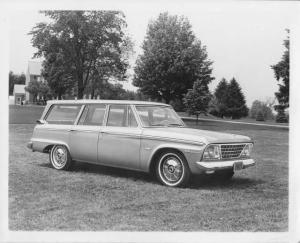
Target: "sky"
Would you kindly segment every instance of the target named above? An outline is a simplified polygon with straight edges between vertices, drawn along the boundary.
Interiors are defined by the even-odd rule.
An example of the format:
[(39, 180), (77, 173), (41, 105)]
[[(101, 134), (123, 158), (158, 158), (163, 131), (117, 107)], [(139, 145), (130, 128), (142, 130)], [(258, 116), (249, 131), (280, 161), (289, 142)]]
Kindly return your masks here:
[[(128, 26), (126, 31), (131, 37), (135, 45), (134, 49), (135, 53), (131, 59), (132, 68), (138, 55), (142, 54), (141, 46), (147, 31), (147, 27), (150, 20), (155, 20), (161, 12), (167, 11), (171, 14), (183, 15), (190, 21), (194, 35), (206, 46), (209, 58), (213, 63), (213, 76), (215, 80), (209, 85), (212, 92), (223, 77), (229, 80), (233, 77), (239, 82), (245, 95), (248, 107), (256, 99), (264, 101), (268, 98), (273, 98), (275, 93), (278, 89), (278, 84), (274, 77), (274, 73), (270, 66), (279, 62), (284, 51), (283, 42), (287, 35), (285, 29), (292, 28), (296, 15), (296, 10), (293, 4), (285, 2), (247, 2), (213, 3), (192, 1), (188, 3), (181, 1), (171, 5), (169, 1), (160, 3), (156, 1), (153, 3), (149, 2), (121, 4), (116, 8), (125, 13)], [(30, 37), (28, 33), (36, 23), (48, 20), (35, 9), (15, 10), (9, 13), (10, 18), (9, 27), (10, 44), (9, 53), (9, 69), (16, 73), (26, 72), (28, 60), (32, 59), (35, 49), (31, 46)], [(136, 89), (130, 82), (124, 84), (124, 88), (132, 90)]]

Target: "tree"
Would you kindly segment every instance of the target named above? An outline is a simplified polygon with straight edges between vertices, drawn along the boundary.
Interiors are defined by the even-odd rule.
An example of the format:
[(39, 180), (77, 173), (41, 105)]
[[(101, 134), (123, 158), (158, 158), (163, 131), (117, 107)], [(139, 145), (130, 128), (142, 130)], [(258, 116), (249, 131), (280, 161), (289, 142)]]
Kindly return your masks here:
[(211, 104), (210, 113), (217, 116), (221, 117), (226, 116), (228, 112), (226, 104), (227, 100), (228, 85), (229, 85), (225, 78), (223, 78), (219, 83), (216, 88), (214, 93), (214, 97), (212, 100), (213, 103)]
[(225, 102), (227, 111), (226, 114), (227, 115), (232, 117), (232, 119), (238, 119), (242, 117), (246, 117), (248, 114), (248, 107), (247, 109), (245, 98), (240, 86), (237, 81), (233, 78), (232, 79), (228, 85), (227, 90), (226, 100)]
[(201, 81), (197, 80), (194, 84), (192, 89), (188, 91), (184, 98), (184, 103), (186, 107), (186, 109), (189, 114), (196, 115), (198, 122), (198, 117), (200, 113), (207, 113), (208, 106), (211, 96), (207, 86), (204, 82), (204, 85)]
[(277, 99), (279, 103), (280, 104), (275, 107), (276, 110), (284, 110), (289, 107), (289, 30), (287, 30), (288, 36), (286, 40), (284, 40), (284, 44), (285, 50), (281, 60), (276, 64), (270, 67), (274, 70), (276, 80), (279, 82), (279, 91), (275, 93)]
[(211, 62), (208, 58), (207, 52), (205, 46), (201, 46), (201, 41), (197, 40), (191, 29), (191, 25), (187, 19), (183, 17), (173, 16), (166, 13), (160, 13), (158, 19), (149, 23), (147, 33), (143, 45), (143, 54), (138, 57), (134, 70), (135, 72), (133, 80), (133, 84), (138, 87), (142, 93), (153, 99), (161, 101), (164, 100), (167, 104), (172, 100), (181, 100), (186, 92), (193, 87), (193, 83), (197, 80), (201, 81), (202, 85), (207, 85), (214, 79), (211, 76), (212, 71)]
[(54, 96), (58, 98), (60, 100), (64, 94), (68, 91), (72, 90), (73, 87), (74, 89), (74, 81), (72, 75), (68, 72), (66, 72), (66, 68), (63, 63), (64, 62), (63, 57), (59, 54), (55, 53), (51, 53), (49, 54), (48, 54), (46, 59), (43, 63), (43, 66), (42, 75), (47, 82), (48, 86), (52, 92)]
[(256, 115), (256, 121), (265, 121), (265, 117), (262, 111), (263, 110), (259, 110)]
[(33, 102), (37, 102), (38, 100), (37, 98), (41, 99), (42, 97), (43, 102), (44, 102), (52, 97), (52, 95), (49, 87), (47, 83), (46, 82), (42, 82), (35, 80), (33, 80), (29, 82), (28, 86), (25, 87), (25, 90), (31, 94), (32, 94), (33, 98)]
[(76, 91), (79, 99), (83, 98), (84, 91), (91, 80), (96, 77), (98, 82), (101, 82), (103, 77), (112, 77), (119, 80), (124, 79), (128, 65), (128, 56), (126, 53), (130, 47), (130, 39), (125, 35), (124, 30), (126, 26), (125, 17), (123, 13), (118, 11), (41, 11), (53, 21), (49, 23), (38, 23), (29, 34), (32, 35), (32, 44), (38, 50), (33, 57), (39, 57), (43, 56), (45, 60), (43, 64), (45, 77), (52, 90), (59, 96), (71, 87)]
[(9, 73), (9, 95), (13, 95), (13, 91), (15, 83), (16, 84), (25, 84), (26, 80), (26, 78), (23, 72), (21, 75), (15, 74), (11, 71)]
[(25, 90), (31, 94), (33, 95), (33, 102), (36, 102), (37, 100), (37, 96), (39, 95), (40, 91), (40, 82), (36, 80), (33, 80), (29, 82), (28, 86), (25, 87)]
[(268, 120), (269, 118), (269, 120), (274, 118), (274, 116), (272, 112), (272, 110), (268, 102), (270, 101), (263, 102), (258, 100), (255, 100), (252, 104), (251, 108), (249, 113), (250, 117), (256, 119), (258, 115), (259, 112), (261, 112), (264, 118)]

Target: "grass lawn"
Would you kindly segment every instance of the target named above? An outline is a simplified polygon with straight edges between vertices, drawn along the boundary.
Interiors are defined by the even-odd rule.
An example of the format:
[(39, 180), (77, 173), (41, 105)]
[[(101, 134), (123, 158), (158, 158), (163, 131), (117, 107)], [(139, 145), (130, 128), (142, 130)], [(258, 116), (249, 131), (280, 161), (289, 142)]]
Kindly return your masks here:
[[(269, 128), (213, 122), (201, 122), (197, 125), (188, 122), (189, 126), (204, 129), (236, 133), (251, 136), (255, 141), (254, 158), (257, 162), (257, 166), (242, 171), (236, 174), (232, 180), (226, 183), (206, 178), (194, 177), (187, 188), (170, 188), (160, 185), (150, 175), (136, 172), (80, 163), (76, 163), (72, 171), (60, 171), (50, 168), (47, 154), (33, 153), (26, 148), (26, 143), (30, 138), (34, 124), (10, 124), (9, 151), (9, 230), (94, 230), (99, 231), (112, 230), (147, 231), (288, 231), (288, 129)], [(10, 109), (11, 115), (15, 115), (14, 110)], [(19, 123), (26, 123), (19, 119)], [(27, 117), (21, 118), (30, 121)]]

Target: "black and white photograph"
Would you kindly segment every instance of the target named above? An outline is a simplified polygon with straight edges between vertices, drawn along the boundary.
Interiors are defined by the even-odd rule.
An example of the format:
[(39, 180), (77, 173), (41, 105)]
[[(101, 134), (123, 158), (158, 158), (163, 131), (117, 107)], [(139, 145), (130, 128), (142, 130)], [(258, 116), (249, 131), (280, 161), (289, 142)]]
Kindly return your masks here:
[(298, 1), (134, 1), (28, 1), (4, 1), (0, 3), (3, 15), (0, 20), (3, 37), (1, 41), (1, 118), (1, 207), (0, 242), (203, 242), (300, 243), (300, 209), (298, 148), (299, 122), (299, 83), (300, 5)]

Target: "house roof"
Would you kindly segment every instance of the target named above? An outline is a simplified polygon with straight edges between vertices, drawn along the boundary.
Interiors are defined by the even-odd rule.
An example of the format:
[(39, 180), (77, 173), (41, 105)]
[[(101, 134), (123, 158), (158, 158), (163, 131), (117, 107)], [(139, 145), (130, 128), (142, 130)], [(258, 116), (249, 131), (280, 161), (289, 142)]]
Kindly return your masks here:
[(41, 75), (42, 66), (42, 62), (34, 61), (29, 61), (28, 64), (28, 71), (30, 75)]
[(26, 85), (15, 84), (14, 86), (14, 90), (13, 93), (16, 94), (16, 93), (21, 94), (25, 94), (25, 89)]

